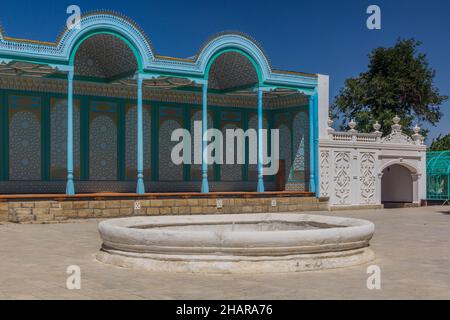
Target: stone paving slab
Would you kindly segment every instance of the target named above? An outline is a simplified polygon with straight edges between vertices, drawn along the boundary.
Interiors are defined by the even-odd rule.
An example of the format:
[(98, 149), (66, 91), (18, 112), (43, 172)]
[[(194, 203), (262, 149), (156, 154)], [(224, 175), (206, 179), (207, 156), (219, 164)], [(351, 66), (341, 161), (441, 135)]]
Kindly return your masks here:
[[(98, 220), (80, 220), (67, 223), (44, 225), (20, 225), (5, 223), (0, 226), (0, 299), (7, 299), (398, 299), (450, 299), (450, 207), (428, 207), (402, 209), (325, 212), (319, 214), (368, 219), (376, 224), (376, 233), (371, 245), (377, 256), (376, 260), (370, 263), (381, 267), (382, 289), (373, 291), (366, 289), (367, 265), (341, 269), (291, 274), (249, 275), (203, 275), (150, 273), (104, 265), (94, 259), (101, 244), (97, 229)], [(67, 290), (66, 285), (66, 268), (70, 265), (81, 266), (82, 290)]]

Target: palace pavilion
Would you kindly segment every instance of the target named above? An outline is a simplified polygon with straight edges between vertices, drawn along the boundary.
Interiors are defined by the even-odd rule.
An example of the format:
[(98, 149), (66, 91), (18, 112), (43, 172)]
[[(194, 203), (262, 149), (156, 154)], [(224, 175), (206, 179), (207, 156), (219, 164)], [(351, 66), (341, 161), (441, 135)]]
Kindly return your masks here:
[[(54, 43), (10, 38), (0, 28), (0, 194), (75, 194), (101, 192), (132, 193), (172, 192), (255, 191), (294, 191), (315, 193), (318, 185), (318, 148), (319, 130), (325, 130), (328, 113), (328, 76), (275, 69), (259, 44), (245, 34), (229, 32), (217, 34), (204, 43), (194, 56), (187, 58), (175, 58), (158, 55), (145, 32), (134, 22), (118, 13), (94, 12), (82, 16), (79, 28), (65, 29)], [(258, 164), (174, 164), (171, 160), (171, 151), (176, 142), (171, 141), (171, 133), (178, 128), (192, 130), (194, 121), (203, 121), (203, 130), (214, 128), (224, 131), (232, 128), (279, 129), (280, 141), (280, 170), (276, 176), (264, 176), (261, 155), (258, 151)], [(262, 150), (262, 136), (258, 135), (258, 150)], [(191, 141), (206, 147), (206, 141)]]

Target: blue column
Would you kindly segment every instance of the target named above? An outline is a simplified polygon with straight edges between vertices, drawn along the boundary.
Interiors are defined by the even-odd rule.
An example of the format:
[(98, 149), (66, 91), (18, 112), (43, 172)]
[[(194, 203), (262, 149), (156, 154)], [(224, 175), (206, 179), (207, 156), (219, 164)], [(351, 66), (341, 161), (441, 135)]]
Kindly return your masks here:
[(68, 92), (67, 115), (67, 174), (66, 195), (74, 195), (75, 191), (73, 178), (73, 85), (74, 71), (70, 70), (68, 74)]
[(136, 194), (145, 194), (144, 177), (144, 167), (143, 163), (144, 163), (143, 159), (144, 153), (143, 148), (144, 150), (143, 141), (143, 103), (142, 99), (143, 81), (141, 75), (138, 75), (137, 82), (138, 91), (137, 92), (137, 185)]
[(314, 108), (315, 104), (315, 96), (311, 95), (309, 98), (309, 151), (310, 165), (309, 163), (310, 169), (310, 180), (309, 191), (315, 193), (316, 191), (315, 168), (316, 164), (315, 157), (315, 112)]
[(263, 92), (262, 87), (259, 87), (258, 90), (258, 165), (257, 163), (258, 169), (258, 180), (257, 191), (260, 192), (264, 192), (265, 190), (264, 186), (263, 173), (263, 117)]
[(319, 116), (318, 101), (319, 101), (317, 92), (314, 95), (314, 103), (313, 107), (314, 113), (314, 145), (315, 171), (315, 175), (316, 197), (320, 197), (319, 178), (319, 124)]
[(208, 165), (207, 161), (208, 159), (207, 150), (207, 143), (208, 145), (207, 137), (208, 123), (207, 104), (208, 84), (206, 81), (203, 85), (203, 96), (202, 119), (202, 178), (201, 193), (209, 193), (208, 172)]

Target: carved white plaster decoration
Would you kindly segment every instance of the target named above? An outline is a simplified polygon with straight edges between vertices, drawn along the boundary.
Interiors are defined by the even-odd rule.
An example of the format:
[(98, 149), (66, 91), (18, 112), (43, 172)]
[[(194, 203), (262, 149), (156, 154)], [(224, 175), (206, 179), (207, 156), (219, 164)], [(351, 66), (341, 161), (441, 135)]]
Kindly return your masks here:
[(351, 187), (350, 182), (351, 182), (350, 173), (350, 152), (337, 152), (335, 156), (335, 175), (334, 179), (335, 185), (335, 194), (338, 204), (349, 204), (350, 202)]
[(362, 153), (360, 161), (360, 168), (361, 196), (365, 204), (369, 204), (374, 203), (375, 197), (376, 186), (375, 167), (375, 156), (371, 153)]
[(322, 151), (320, 154), (320, 195), (323, 197), (329, 197), (330, 195), (330, 179), (331, 181), (330, 163), (331, 159), (330, 158), (330, 152), (328, 151)]

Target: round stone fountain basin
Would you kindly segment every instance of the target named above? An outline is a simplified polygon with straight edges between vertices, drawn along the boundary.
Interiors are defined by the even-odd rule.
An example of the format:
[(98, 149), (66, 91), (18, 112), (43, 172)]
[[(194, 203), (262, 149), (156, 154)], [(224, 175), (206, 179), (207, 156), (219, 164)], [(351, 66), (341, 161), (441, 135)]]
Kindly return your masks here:
[(374, 255), (368, 244), (374, 233), (374, 224), (368, 221), (357, 219), (301, 214), (245, 214), (239, 215), (160, 216), (114, 219), (101, 222), (98, 227), (103, 242), (102, 249), (97, 255), (97, 259), (105, 263), (125, 267), (149, 270), (158, 272), (229, 273), (278, 273), (345, 267), (365, 263), (373, 259)]

